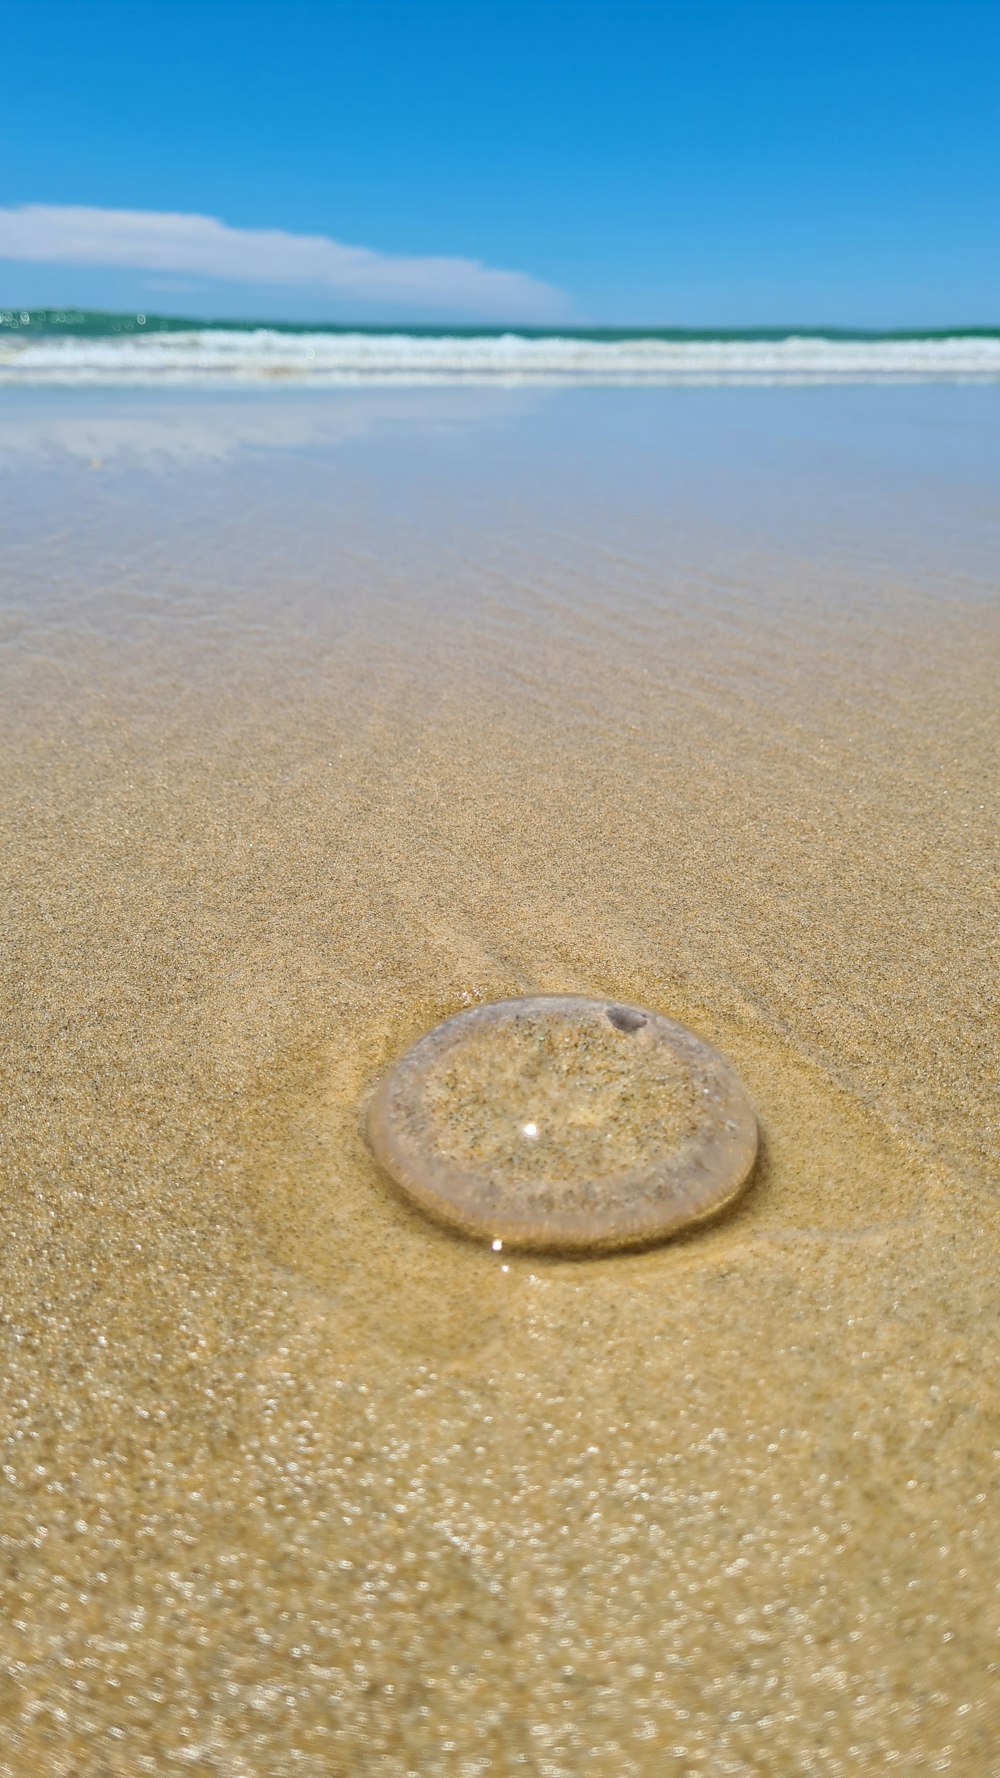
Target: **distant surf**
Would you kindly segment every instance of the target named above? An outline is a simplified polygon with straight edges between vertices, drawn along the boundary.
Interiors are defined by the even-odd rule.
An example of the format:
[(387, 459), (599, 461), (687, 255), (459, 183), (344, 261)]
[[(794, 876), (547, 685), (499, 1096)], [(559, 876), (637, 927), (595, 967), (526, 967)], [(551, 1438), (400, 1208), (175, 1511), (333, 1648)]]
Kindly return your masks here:
[(807, 328), (726, 330), (652, 329), (499, 329), (468, 327), (381, 327), (226, 321), (65, 309), (0, 310), (0, 385), (194, 385), (287, 383), (310, 385), (422, 385), (433, 384), (786, 385), (1000, 381), (1000, 328), (875, 332)]

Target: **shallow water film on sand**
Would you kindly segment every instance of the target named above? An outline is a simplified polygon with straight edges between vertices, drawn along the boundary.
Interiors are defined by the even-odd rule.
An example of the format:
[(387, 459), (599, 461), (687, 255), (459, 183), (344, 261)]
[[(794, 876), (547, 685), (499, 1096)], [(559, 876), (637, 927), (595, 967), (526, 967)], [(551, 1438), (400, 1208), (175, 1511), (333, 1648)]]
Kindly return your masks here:
[[(0, 411), (0, 860), (2, 904), (0, 1771), (1, 1777), (459, 1778), (662, 1778), (998, 1772), (996, 1053), (991, 1021), (999, 427), (993, 391), (957, 389), (722, 391), (9, 392)], [(476, 1003), (542, 993), (587, 995), (662, 1012), (704, 1035), (739, 1071), (765, 1134), (753, 1185), (722, 1218), (648, 1251), (577, 1259), (491, 1250), (432, 1223), (381, 1178), (364, 1139), (364, 1109), (376, 1082), (425, 1030)]]

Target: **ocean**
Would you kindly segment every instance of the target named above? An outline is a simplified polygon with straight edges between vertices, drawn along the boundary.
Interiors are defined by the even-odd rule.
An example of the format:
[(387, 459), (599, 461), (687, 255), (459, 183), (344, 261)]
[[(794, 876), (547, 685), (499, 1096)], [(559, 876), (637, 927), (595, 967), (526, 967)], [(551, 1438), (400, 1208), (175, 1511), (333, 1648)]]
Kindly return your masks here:
[(466, 384), (719, 385), (783, 385), (897, 383), (987, 383), (1000, 381), (1000, 328), (875, 332), (809, 328), (716, 330), (662, 329), (495, 329), (479, 327), (375, 327), (232, 321), (63, 309), (0, 310), (0, 385), (188, 385), (291, 383), (316, 386)]

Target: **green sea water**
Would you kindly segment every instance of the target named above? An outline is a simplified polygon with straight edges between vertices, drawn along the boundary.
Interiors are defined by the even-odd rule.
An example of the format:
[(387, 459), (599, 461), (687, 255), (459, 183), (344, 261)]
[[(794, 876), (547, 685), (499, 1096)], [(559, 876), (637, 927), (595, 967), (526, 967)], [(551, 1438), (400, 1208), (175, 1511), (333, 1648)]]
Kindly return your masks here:
[(626, 343), (641, 340), (672, 342), (778, 342), (792, 338), (838, 341), (895, 341), (1000, 339), (1000, 327), (972, 326), (929, 329), (907, 328), (876, 330), (793, 324), (763, 327), (702, 329), (687, 327), (638, 326), (624, 328), (602, 327), (548, 327), (411, 323), (390, 324), (299, 322), (266, 319), (229, 319), (66, 308), (0, 309), (0, 329), (52, 336), (103, 339), (131, 333), (252, 332), (263, 329), (282, 334), (409, 336), (416, 338), (501, 338), (512, 333), (524, 338)]

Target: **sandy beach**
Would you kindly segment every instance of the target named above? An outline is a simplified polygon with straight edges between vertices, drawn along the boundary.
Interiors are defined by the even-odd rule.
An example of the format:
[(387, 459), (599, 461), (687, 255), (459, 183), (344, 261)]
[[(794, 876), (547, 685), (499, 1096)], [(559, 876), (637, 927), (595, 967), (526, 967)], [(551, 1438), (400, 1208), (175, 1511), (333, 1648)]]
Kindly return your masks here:
[[(723, 390), (7, 391), (0, 417), (0, 893), (2, 900), (0, 1771), (1, 1778), (507, 1778), (837, 1778), (850, 1773), (1000, 1775), (997, 1646), (998, 1051), (995, 1036), (998, 420), (991, 388)], [(493, 1253), (422, 1218), (376, 1171), (361, 1134), (365, 1103), (382, 1071), (423, 1031), (465, 1005), (528, 993), (613, 995), (690, 1024), (733, 1060), (760, 1115), (763, 1151), (752, 1188), (721, 1221), (644, 1252), (578, 1260)]]

